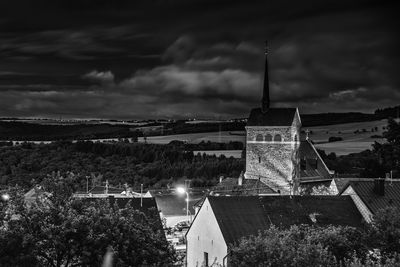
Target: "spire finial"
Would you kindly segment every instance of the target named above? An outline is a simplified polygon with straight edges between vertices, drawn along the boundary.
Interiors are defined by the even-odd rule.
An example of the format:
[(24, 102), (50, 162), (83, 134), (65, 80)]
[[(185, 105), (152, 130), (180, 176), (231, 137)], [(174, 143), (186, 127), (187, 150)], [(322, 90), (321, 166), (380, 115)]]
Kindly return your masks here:
[(269, 86), (268, 67), (267, 55), (268, 51), (268, 45), (266, 40), (265, 45), (265, 64), (264, 83), (263, 88), (262, 107), (262, 112), (267, 112), (270, 106)]

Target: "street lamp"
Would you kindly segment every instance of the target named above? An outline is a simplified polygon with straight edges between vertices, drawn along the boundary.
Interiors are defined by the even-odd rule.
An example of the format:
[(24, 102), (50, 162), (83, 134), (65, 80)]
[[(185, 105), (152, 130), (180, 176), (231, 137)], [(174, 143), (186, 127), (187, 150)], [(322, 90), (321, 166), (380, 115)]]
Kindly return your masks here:
[(9, 194), (5, 193), (4, 195), (3, 193), (1, 197), (3, 201), (8, 201), (10, 198)]
[(187, 190), (183, 187), (177, 187), (176, 190), (179, 194), (186, 194), (187, 198), (186, 200), (187, 204), (186, 210), (187, 216), (187, 220), (190, 224), (189, 213), (189, 194)]

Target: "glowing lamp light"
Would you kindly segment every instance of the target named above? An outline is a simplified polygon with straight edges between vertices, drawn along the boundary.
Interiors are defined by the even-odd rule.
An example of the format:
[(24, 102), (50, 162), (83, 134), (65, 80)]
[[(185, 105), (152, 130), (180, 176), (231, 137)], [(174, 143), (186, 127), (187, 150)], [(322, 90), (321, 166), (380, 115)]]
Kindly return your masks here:
[(185, 188), (181, 187), (177, 187), (176, 190), (179, 194), (185, 194), (186, 192)]
[(1, 198), (2, 198), (3, 201), (8, 201), (10, 198), (11, 197), (7, 194), (2, 194)]
[(177, 187), (176, 190), (178, 194), (186, 194), (187, 198), (185, 199), (186, 203), (186, 213), (188, 222), (190, 221), (189, 218), (189, 192), (183, 187)]

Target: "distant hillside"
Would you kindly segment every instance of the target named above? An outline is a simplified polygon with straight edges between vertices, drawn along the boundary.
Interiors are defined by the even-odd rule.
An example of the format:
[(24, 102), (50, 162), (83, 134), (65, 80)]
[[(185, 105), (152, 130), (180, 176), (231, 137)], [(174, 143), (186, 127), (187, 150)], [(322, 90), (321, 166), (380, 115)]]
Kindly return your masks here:
[[(182, 120), (163, 124), (155, 122), (143, 125), (147, 127), (138, 127), (136, 132), (134, 125), (114, 125), (101, 123), (85, 124), (59, 125), (47, 125), (14, 121), (12, 122), (0, 121), (0, 140), (17, 140), (21, 141), (26, 140), (44, 141), (59, 140), (108, 138), (122, 138), (140, 136), (160, 136), (211, 132), (236, 131), (244, 131), (246, 123), (244, 119), (237, 119), (237, 120), (222, 122), (200, 122), (192, 123)], [(369, 114), (356, 112), (344, 113), (301, 114), (303, 127), (310, 127), (360, 122), (377, 121), (391, 117), (397, 117), (400, 109), (400, 106), (381, 109), (377, 109), (374, 113)], [(152, 129), (145, 132), (143, 128), (149, 128)]]
[(123, 138), (136, 136), (136, 133), (129, 130), (129, 127), (117, 126), (105, 124), (87, 124), (65, 125), (45, 125), (20, 122), (0, 122), (0, 140), (18, 140), (22, 141), (24, 140), (28, 141), (32, 140), (36, 141), (55, 140), (85, 139), (103, 138), (114, 137), (119, 137)]
[(301, 117), (302, 121), (302, 125), (305, 127), (319, 126), (326, 125), (330, 125), (348, 123), (358, 122), (373, 121), (383, 119), (378, 116), (374, 114), (370, 114), (351, 112), (353, 113), (332, 113), (310, 114), (302, 114)]
[(390, 117), (394, 118), (399, 117), (400, 113), (400, 105), (395, 107), (391, 107), (380, 109), (375, 110), (375, 112), (370, 114), (366, 113), (355, 112), (339, 113), (331, 113), (309, 114), (301, 114), (302, 123), (304, 127), (318, 126), (339, 124), (359, 122), (376, 121), (389, 118)]

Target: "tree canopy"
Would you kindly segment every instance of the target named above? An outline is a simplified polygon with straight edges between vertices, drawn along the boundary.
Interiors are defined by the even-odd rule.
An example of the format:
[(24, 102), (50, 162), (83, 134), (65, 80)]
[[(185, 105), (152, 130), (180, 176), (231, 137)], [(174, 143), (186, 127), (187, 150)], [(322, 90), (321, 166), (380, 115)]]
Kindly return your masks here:
[(105, 253), (109, 250), (113, 252), (115, 266), (172, 266), (175, 261), (175, 252), (165, 238), (164, 232), (160, 226), (158, 211), (154, 210), (155, 216), (149, 216), (135, 209), (128, 204), (125, 208), (110, 205), (109, 200), (99, 200), (93, 203), (88, 203), (52, 193), (46, 197), (39, 199), (30, 205), (25, 205), (22, 194), (19, 190), (14, 190), (11, 194), (10, 201), (1, 203), (0, 242), (0, 261), (2, 266), (101, 266)]
[(376, 213), (371, 224), (366, 225), (364, 229), (357, 229), (352, 227), (334, 226), (323, 227), (307, 226), (293, 226), (288, 229), (281, 229), (273, 226), (267, 230), (255, 236), (245, 237), (230, 248), (230, 262), (232, 266), (344, 266), (354, 267), (369, 266), (381, 266), (392, 267), (400, 265), (400, 209), (396, 207), (388, 207)]

